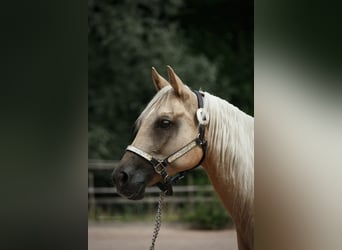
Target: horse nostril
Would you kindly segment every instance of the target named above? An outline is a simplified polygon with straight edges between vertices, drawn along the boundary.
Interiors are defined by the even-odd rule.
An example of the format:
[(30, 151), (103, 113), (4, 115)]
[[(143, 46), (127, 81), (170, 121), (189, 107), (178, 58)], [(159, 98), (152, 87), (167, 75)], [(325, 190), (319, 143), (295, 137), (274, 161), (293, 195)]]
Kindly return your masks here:
[(128, 174), (126, 172), (122, 171), (118, 174), (118, 179), (121, 185), (125, 184), (126, 182), (127, 184), (128, 178)]

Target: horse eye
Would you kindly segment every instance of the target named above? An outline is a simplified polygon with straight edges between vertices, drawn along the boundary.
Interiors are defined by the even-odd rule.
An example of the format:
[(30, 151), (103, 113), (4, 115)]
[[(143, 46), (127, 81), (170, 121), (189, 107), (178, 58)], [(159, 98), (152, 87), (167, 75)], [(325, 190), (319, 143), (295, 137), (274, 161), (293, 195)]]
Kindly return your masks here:
[(159, 127), (165, 129), (166, 129), (172, 126), (172, 122), (169, 120), (165, 119), (161, 119), (158, 124)]

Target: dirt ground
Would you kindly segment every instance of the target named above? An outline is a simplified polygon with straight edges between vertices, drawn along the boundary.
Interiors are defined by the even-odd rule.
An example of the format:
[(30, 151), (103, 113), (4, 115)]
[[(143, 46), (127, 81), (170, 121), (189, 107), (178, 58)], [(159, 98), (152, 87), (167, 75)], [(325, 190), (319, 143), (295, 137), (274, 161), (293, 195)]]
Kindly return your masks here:
[[(178, 250), (237, 250), (236, 234), (234, 229), (214, 231), (190, 230), (178, 224), (163, 223), (157, 239), (155, 247), (156, 250), (169, 250), (171, 249)], [(149, 249), (153, 230), (153, 222), (149, 223), (90, 223), (88, 225), (88, 250), (134, 250)]]

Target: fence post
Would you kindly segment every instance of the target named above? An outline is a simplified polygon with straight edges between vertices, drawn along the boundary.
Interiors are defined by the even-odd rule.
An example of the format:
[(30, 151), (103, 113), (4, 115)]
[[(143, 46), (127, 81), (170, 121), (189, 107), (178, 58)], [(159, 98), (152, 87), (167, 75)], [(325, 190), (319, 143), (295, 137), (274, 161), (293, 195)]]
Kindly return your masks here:
[(94, 188), (94, 174), (92, 172), (88, 172), (88, 188), (92, 189), (92, 192), (90, 192), (88, 191), (89, 196), (88, 198), (90, 203), (89, 206), (90, 215), (94, 217), (96, 219), (96, 203)]

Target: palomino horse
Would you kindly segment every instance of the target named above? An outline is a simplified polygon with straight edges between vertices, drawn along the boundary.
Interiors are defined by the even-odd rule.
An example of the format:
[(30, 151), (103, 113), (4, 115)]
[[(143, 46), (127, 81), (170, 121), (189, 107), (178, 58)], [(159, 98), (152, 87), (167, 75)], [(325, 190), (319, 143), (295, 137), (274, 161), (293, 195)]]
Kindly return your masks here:
[(241, 111), (228, 102), (206, 92), (191, 91), (180, 79), (175, 73), (172, 68), (168, 66), (169, 82), (159, 75), (156, 70), (152, 67), (152, 79), (158, 92), (145, 109), (137, 120), (138, 132), (132, 144), (128, 146), (124, 155), (118, 166), (113, 172), (113, 179), (119, 193), (129, 199), (135, 200), (143, 198), (146, 186), (158, 184), (160, 188), (168, 194), (172, 194), (172, 176), (176, 176), (201, 164), (207, 173), (222, 202), (230, 214), (236, 227), (239, 249), (253, 249), (254, 237), (254, 128), (254, 118)]

